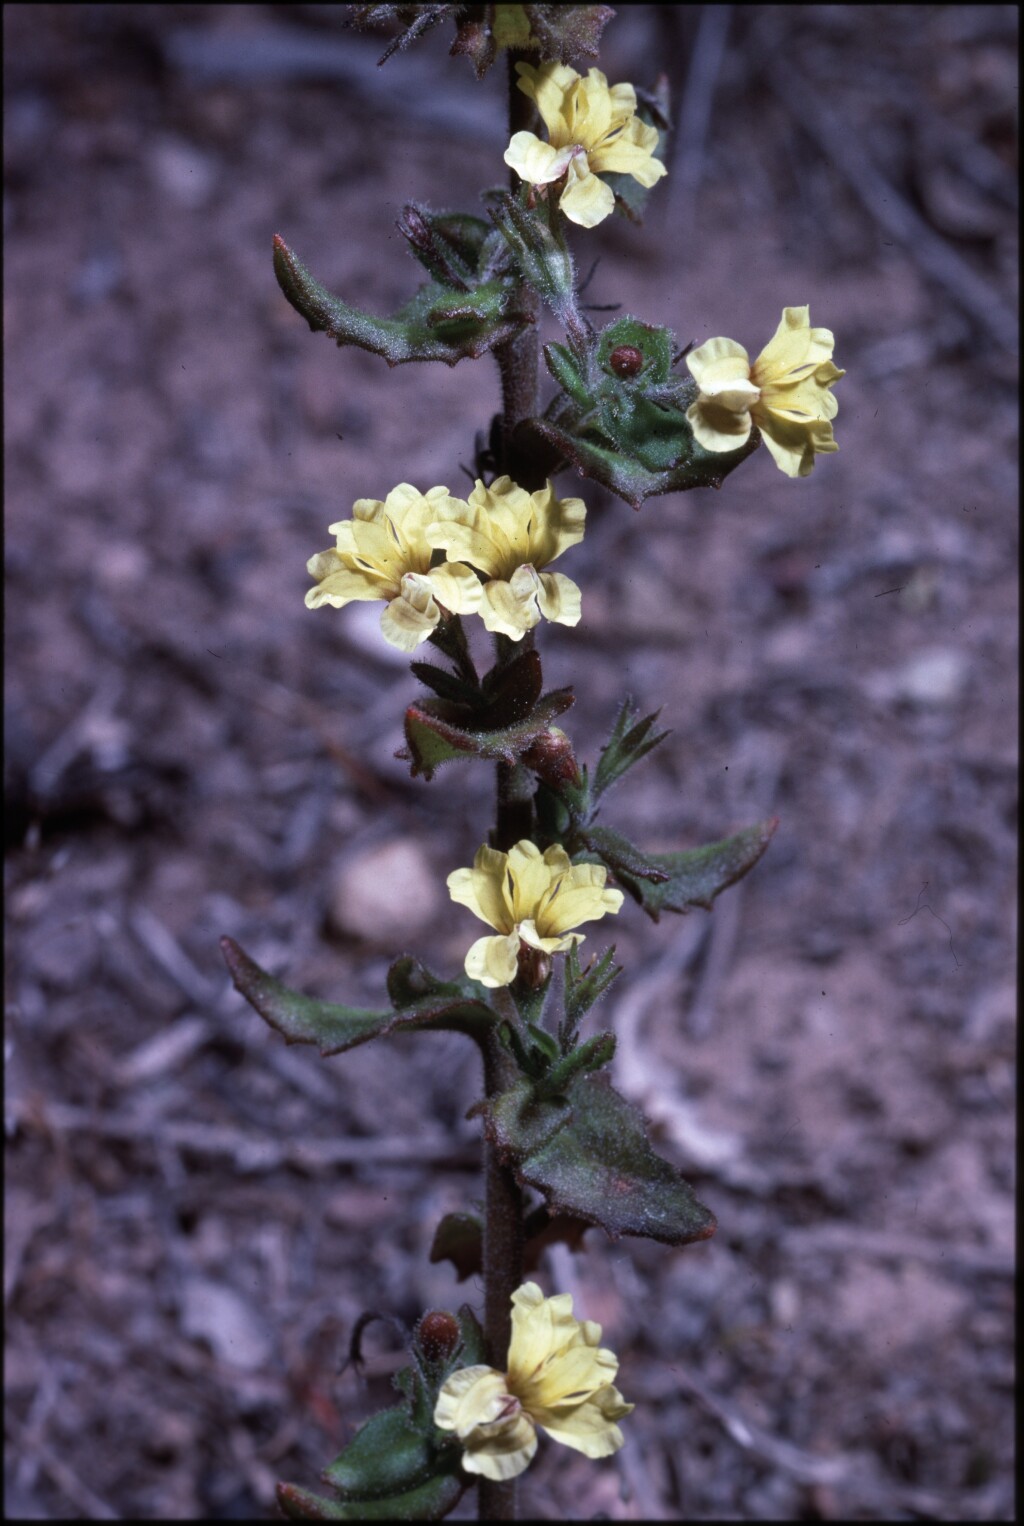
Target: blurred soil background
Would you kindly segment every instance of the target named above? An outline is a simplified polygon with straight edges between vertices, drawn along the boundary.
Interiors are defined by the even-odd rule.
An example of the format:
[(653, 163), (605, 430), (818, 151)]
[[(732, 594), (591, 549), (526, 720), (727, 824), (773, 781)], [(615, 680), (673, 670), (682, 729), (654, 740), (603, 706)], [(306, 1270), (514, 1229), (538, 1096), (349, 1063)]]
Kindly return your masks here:
[[(273, 281), (270, 236), (279, 231), (326, 284), (360, 306), (390, 312), (419, 281), (393, 223), (406, 199), (475, 211), (477, 190), (504, 181), (504, 71), (478, 85), (444, 25), (378, 71), (384, 38), (343, 31), (340, 6), (5, 6), (7, 887), (6, 1514), (34, 1518), (267, 1518), (278, 1477), (307, 1484), (388, 1394), (398, 1343), (376, 1325), (366, 1380), (341, 1369), (354, 1320), (367, 1307), (405, 1319), (480, 1295), (427, 1257), (436, 1221), (479, 1197), (476, 1053), (458, 1035), (398, 1039), (328, 1062), (279, 1042), (231, 991), (216, 943), (227, 932), (288, 983), (352, 1005), (383, 1006), (386, 966), (402, 950), (452, 974), (480, 927), (446, 900), (444, 876), (470, 859), (492, 817), (489, 769), (458, 765), (426, 786), (393, 756), (415, 682), (378, 634), (379, 606), (307, 612), (305, 563), (358, 496), (382, 496), (399, 480), (464, 490), (474, 435), (499, 404), (493, 361), (398, 369), (309, 333)], [(638, 515), (587, 484), (588, 538), (563, 563), (585, 591), (581, 625), (543, 630), (547, 684), (577, 690), (566, 724), (582, 755), (595, 755), (626, 689), (673, 734), (612, 799), (607, 818), (650, 847), (695, 846), (776, 812), (782, 824), (762, 864), (713, 911), (648, 925), (635, 907), (590, 931), (588, 951), (614, 940), (628, 972), (595, 1016), (621, 1036), (615, 1076), (720, 1221), (712, 1241), (681, 1251), (589, 1232), (586, 1256), (559, 1250), (538, 1272), (547, 1292), (568, 1287), (622, 1358), (620, 1387), (637, 1405), (621, 1455), (599, 1466), (545, 1443), (524, 1482), (524, 1512), (540, 1518), (1011, 1519), (1016, 770), (1016, 8), (1008, 6), (752, 7), (631, 6), (607, 27), (601, 65), (613, 81), (670, 73), (680, 130), (644, 228), (613, 220), (576, 240), (591, 300), (672, 325), (682, 344), (725, 332), (757, 353), (791, 303), (837, 333), (839, 453), (791, 483), (761, 450), (721, 490), (649, 500)]]

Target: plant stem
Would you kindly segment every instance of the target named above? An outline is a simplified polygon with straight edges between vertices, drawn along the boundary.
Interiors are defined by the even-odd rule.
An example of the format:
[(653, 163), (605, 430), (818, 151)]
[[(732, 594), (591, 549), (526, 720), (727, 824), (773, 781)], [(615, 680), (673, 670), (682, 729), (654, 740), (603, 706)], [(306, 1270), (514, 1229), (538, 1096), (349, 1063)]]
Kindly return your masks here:
[[(538, 409), (539, 338), (537, 324), (539, 301), (535, 292), (521, 283), (516, 309), (532, 319), (519, 334), (494, 350), (500, 373), (502, 390), (502, 414), (500, 431), (502, 468), (521, 487), (531, 492), (544, 486), (544, 477), (527, 442), (515, 439), (516, 426), (522, 421), (535, 415)], [(534, 108), (529, 98), (519, 90), (515, 64), (522, 59), (530, 59), (528, 54), (509, 49), (507, 54), (508, 64), (510, 135), (533, 126)], [(516, 171), (510, 171), (512, 191), (517, 194), (520, 183)]]
[[(523, 1195), (512, 1169), (503, 1163), (494, 1145), (484, 1140), (485, 1209), (483, 1267), (485, 1293), (484, 1330), (488, 1361), (498, 1370), (506, 1370), (511, 1333), (511, 1297), (523, 1281)], [(544, 473), (527, 441), (515, 438), (518, 423), (537, 414), (539, 343), (536, 321), (495, 351), (502, 385), (501, 469), (529, 492), (544, 486)], [(533, 782), (528, 770), (519, 765), (497, 764), (496, 821), (492, 839), (495, 848), (506, 852), (516, 841), (533, 836)], [(517, 1482), (481, 1479), (478, 1491), (478, 1513), (481, 1520), (515, 1520), (517, 1516)], [(533, 125), (533, 104), (517, 87), (516, 62), (527, 55), (508, 50), (509, 135)], [(496, 1037), (492, 1036), (485, 1058), (485, 1093), (491, 1098), (511, 1081), (509, 1058)], [(536, 319), (540, 310), (536, 294), (524, 286), (519, 295), (518, 309)], [(517, 177), (512, 173), (513, 191), (517, 190)]]

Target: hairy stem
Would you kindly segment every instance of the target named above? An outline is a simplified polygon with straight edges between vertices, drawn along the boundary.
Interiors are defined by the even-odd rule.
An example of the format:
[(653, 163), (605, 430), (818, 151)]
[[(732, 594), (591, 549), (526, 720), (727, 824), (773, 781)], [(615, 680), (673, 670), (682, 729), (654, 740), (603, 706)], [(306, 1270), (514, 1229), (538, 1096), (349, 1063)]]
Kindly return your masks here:
[[(511, 1332), (511, 1297), (523, 1281), (524, 1199), (511, 1168), (503, 1163), (494, 1145), (484, 1141), (485, 1202), (483, 1265), (485, 1292), (484, 1328), (488, 1362), (499, 1370), (506, 1370)], [(538, 412), (539, 339), (535, 320), (513, 339), (495, 349), (502, 387), (502, 412), (498, 434), (501, 446), (501, 470), (528, 492), (543, 487), (545, 474), (526, 432), (516, 427)], [(497, 819), (491, 839), (495, 848), (505, 852), (518, 841), (534, 835), (533, 778), (522, 765), (497, 764)], [(513, 1520), (517, 1518), (517, 1481), (480, 1480), (477, 1509), (481, 1520)], [(517, 87), (516, 61), (527, 55), (508, 50), (509, 134), (533, 126), (533, 104)], [(492, 1036), (485, 1060), (485, 1093), (491, 1098), (512, 1081), (509, 1058), (496, 1037)], [(524, 286), (517, 307), (537, 319), (540, 310), (537, 295)], [(514, 193), (519, 179), (512, 173)]]
[[(502, 392), (502, 412), (499, 436), (501, 447), (501, 471), (511, 476), (518, 485), (531, 492), (545, 485), (543, 469), (539, 469), (528, 441), (516, 434), (517, 425), (538, 412), (538, 393), (539, 338), (537, 328), (539, 301), (535, 292), (523, 285), (520, 292), (516, 309), (533, 319), (518, 335), (493, 350), (500, 370)], [(509, 87), (509, 122), (510, 136), (517, 131), (532, 128), (534, 121), (533, 103), (517, 87), (516, 62), (530, 56), (510, 49), (507, 54)], [(515, 172), (510, 170), (513, 194), (517, 193), (521, 183)]]

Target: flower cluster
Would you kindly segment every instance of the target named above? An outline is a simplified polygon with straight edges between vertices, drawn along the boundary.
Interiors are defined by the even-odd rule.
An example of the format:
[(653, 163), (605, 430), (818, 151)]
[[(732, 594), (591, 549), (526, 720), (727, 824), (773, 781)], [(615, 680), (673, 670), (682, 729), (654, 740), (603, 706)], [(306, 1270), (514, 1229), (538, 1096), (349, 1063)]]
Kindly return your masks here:
[(634, 87), (628, 83), (609, 87), (605, 74), (592, 67), (585, 79), (563, 63), (549, 62), (537, 67), (521, 61), (515, 66), (519, 75), (518, 88), (534, 102), (549, 133), (548, 143), (526, 130), (514, 134), (505, 153), (505, 162), (525, 181), (536, 187), (563, 183), (558, 205), (568, 220), (587, 228), (596, 226), (614, 210), (615, 198), (611, 187), (598, 177), (603, 173), (627, 173), (649, 190), (667, 172), (664, 164), (654, 156), (659, 137), (657, 129), (642, 122), (636, 115), (637, 102)]
[(743, 445), (750, 435), (752, 422), (758, 425), (766, 445), (780, 469), (789, 477), (806, 476), (812, 470), (815, 455), (837, 451), (831, 423), (839, 406), (830, 388), (846, 373), (833, 364), (834, 335), (828, 329), (810, 327), (808, 306), (784, 308), (778, 330), (751, 366), (746, 348), (726, 337), (711, 338), (687, 356), (687, 365), (699, 388), (698, 398), (686, 414), (696, 439), (707, 451), (731, 452)]
[(487, 629), (519, 641), (542, 617), (571, 627), (580, 620), (581, 591), (568, 577), (542, 570), (583, 537), (586, 509), (580, 498), (557, 499), (550, 483), (530, 495), (504, 475), (487, 487), (478, 480), (468, 502), (452, 497), (442, 485), (423, 493), (403, 482), (383, 500), (360, 499), (353, 505), (353, 518), (329, 526), (337, 546), (312, 557), (306, 568), (317, 584), (306, 593), (307, 608), (328, 604), (338, 609), (355, 600), (386, 600), (380, 628), (390, 644), (410, 652), (430, 637), (444, 614), (479, 613)]
[(537, 1451), (537, 1426), (558, 1441), (594, 1459), (610, 1456), (623, 1445), (623, 1434), (615, 1422), (634, 1410), (613, 1385), (619, 1364), (613, 1352), (600, 1347), (601, 1326), (591, 1321), (580, 1322), (572, 1316), (573, 1298), (565, 1294), (545, 1299), (538, 1284), (527, 1282), (513, 1294), (512, 1330), (507, 1373), (482, 1365), (457, 1369), (442, 1386), (433, 1417), (438, 1428), (454, 1432), (463, 1446), (462, 1468), (497, 1482), (514, 1478), (525, 1470)]
[(450, 897), (497, 931), (498, 936), (481, 937), (470, 947), (464, 963), (467, 974), (491, 989), (507, 985), (516, 977), (521, 942), (545, 953), (564, 952), (585, 937), (571, 930), (581, 923), (619, 912), (624, 898), (621, 891), (605, 888), (607, 869), (602, 865), (573, 865), (563, 847), (554, 844), (542, 853), (536, 845), (524, 838), (506, 854), (484, 845), (477, 851), (472, 868), (459, 869), (447, 877)]

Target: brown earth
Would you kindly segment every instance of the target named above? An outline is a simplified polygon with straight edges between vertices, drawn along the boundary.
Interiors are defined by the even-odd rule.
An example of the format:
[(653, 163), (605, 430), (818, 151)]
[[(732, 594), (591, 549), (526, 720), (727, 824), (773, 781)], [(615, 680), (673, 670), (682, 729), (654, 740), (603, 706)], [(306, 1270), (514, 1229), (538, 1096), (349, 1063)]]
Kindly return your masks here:
[[(386, 1395), (394, 1342), (376, 1326), (368, 1387), (340, 1368), (353, 1322), (367, 1306), (404, 1319), (479, 1296), (426, 1258), (438, 1217), (479, 1196), (475, 1060), (459, 1036), (399, 1039), (329, 1062), (283, 1046), (232, 993), (216, 945), (225, 932), (292, 984), (357, 1005), (379, 1005), (388, 961), (402, 949), (454, 973), (476, 925), (446, 902), (444, 875), (470, 858), (490, 819), (488, 770), (458, 767), (426, 786), (393, 757), (414, 681), (377, 634), (377, 608), (306, 612), (304, 563), (357, 496), (382, 496), (396, 481), (457, 486), (499, 397), (492, 362), (398, 369), (311, 335), (278, 293), (268, 255), (279, 230), (329, 286), (366, 308), (390, 310), (417, 284), (393, 222), (405, 199), (468, 209), (503, 175), (503, 88), (448, 57), (440, 30), (378, 72), (380, 41), (339, 30), (337, 6), (5, 7), (7, 650), (7, 1514), (35, 1518), (267, 1517), (278, 1477), (307, 1484)], [(589, 534), (565, 568), (585, 589), (583, 623), (542, 635), (548, 684), (576, 686), (567, 730), (592, 755), (627, 688), (673, 735), (613, 799), (615, 824), (653, 848), (698, 844), (777, 811), (782, 825), (764, 862), (714, 910), (653, 926), (625, 910), (613, 932), (627, 975), (597, 1015), (621, 1037), (615, 1075), (720, 1220), (714, 1240), (681, 1252), (590, 1232), (585, 1257), (557, 1251), (539, 1273), (547, 1291), (569, 1286), (622, 1358), (621, 1388), (637, 1405), (619, 1458), (597, 1466), (549, 1443), (524, 1481), (524, 1510), (542, 1518), (1012, 1518), (1014, 914), (1016, 814), (1015, 8), (1002, 6), (636, 7), (609, 26), (601, 62), (613, 80), (670, 72), (686, 133), (643, 229), (616, 222), (576, 239), (582, 262), (602, 256), (587, 297), (672, 326), (681, 343), (727, 332), (757, 351), (790, 303), (837, 332), (840, 453), (791, 483), (761, 450), (721, 490), (650, 500), (638, 515), (588, 486)]]

